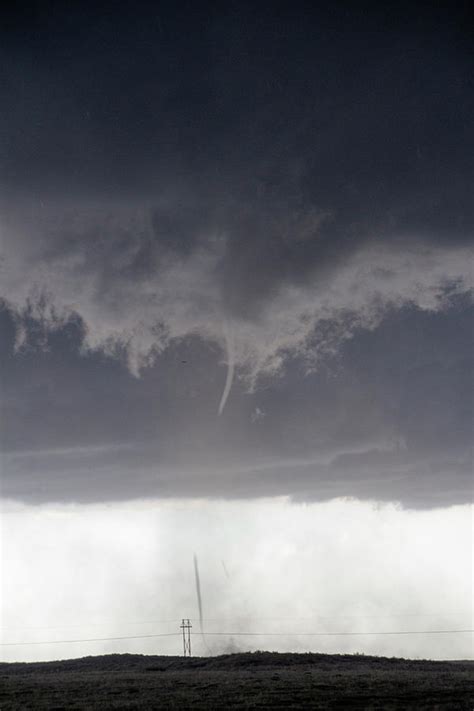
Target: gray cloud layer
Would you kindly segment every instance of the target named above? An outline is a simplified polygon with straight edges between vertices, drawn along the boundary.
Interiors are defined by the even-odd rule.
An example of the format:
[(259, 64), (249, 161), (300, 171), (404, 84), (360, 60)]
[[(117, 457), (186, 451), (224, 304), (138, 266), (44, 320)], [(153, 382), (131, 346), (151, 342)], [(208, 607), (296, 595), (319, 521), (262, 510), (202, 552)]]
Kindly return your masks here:
[[(298, 14), (284, 5), (269, 15), (246, 8), (178, 15), (171, 8), (157, 15), (133, 12), (126, 5), (115, 18), (94, 14), (10, 15), (2, 56), (7, 69), (2, 120), (1, 296), (4, 300), (4, 492), (16, 498), (97, 500), (159, 494), (245, 496), (279, 493), (320, 498), (342, 495), (401, 500), (416, 506), (468, 501), (471, 347), (467, 322), (472, 284), (472, 183), (469, 58), (461, 17), (455, 13), (385, 22), (377, 10), (362, 18), (340, 8)], [(222, 417), (216, 415), (228, 363), (235, 362), (237, 375)]]
[(80, 354), (83, 330), (79, 320), (47, 336), (47, 349), (39, 329), (40, 351), (32, 346), (15, 354), (13, 317), (4, 311), (3, 328), (8, 346), (3, 352), (3, 391), (4, 495), (33, 500), (74, 500), (89, 501), (154, 496), (215, 496), (220, 497), (282, 495), (321, 500), (341, 496), (401, 501), (410, 506), (433, 506), (470, 501), (472, 490), (472, 463), (470, 452), (472, 416), (471, 305), (467, 300), (452, 299), (451, 307), (440, 313), (427, 313), (413, 306), (391, 311), (374, 331), (360, 330), (332, 357), (326, 356), (317, 370), (308, 374), (300, 357), (288, 359), (283, 376), (269, 378), (250, 395), (238, 380), (221, 419), (215, 414), (225, 375), (218, 348), (194, 336), (169, 346), (137, 381), (120, 362), (97, 351)]

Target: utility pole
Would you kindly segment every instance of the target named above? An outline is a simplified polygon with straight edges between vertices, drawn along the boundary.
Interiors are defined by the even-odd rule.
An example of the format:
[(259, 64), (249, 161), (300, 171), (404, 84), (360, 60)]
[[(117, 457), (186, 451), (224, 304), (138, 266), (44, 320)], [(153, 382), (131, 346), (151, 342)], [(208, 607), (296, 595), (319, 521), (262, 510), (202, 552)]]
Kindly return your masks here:
[(183, 641), (183, 651), (184, 657), (191, 657), (191, 642), (190, 631), (192, 627), (189, 619), (184, 619), (183, 617), (180, 627), (182, 629)]

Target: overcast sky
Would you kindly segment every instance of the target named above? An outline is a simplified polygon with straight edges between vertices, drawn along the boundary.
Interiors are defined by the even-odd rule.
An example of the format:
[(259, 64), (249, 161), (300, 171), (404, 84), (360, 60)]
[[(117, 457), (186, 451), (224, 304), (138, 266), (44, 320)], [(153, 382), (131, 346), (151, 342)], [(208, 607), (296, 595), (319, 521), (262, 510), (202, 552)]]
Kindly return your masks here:
[(236, 500), (281, 497), (297, 506), (347, 499), (399, 507), (417, 513), (454, 506), (461, 512), (472, 502), (472, 338), (473, 130), (472, 51), (463, 4), (426, 9), (401, 2), (394, 8), (336, 3), (319, 10), (310, 3), (122, 3), (115, 12), (68, 5), (21, 4), (2, 12), (0, 150), (0, 306), (2, 497), (34, 514), (35, 506), (114, 505), (129, 501)]

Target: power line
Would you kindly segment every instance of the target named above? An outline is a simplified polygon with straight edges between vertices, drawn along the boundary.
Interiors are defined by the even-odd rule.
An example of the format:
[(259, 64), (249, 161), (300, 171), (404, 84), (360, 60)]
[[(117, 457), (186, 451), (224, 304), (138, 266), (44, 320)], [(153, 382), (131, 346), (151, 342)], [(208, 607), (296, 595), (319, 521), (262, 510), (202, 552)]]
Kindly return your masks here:
[[(112, 620), (105, 622), (98, 622), (78, 624), (70, 625), (71, 624), (61, 625), (46, 625), (22, 627), (0, 627), (0, 631), (27, 631), (36, 630), (73, 629), (95, 627), (113, 626), (117, 623)], [(179, 621), (178, 617), (173, 619), (161, 620), (124, 621), (121, 618), (120, 625), (131, 626), (149, 624), (175, 624)]]
[[(427, 630), (405, 631), (358, 632), (298, 632), (294, 633), (288, 632), (283, 633), (275, 632), (216, 632), (190, 633), (193, 634), (211, 636), (229, 636), (233, 637), (238, 636), (289, 637), (312, 636), (365, 636), (388, 635), (409, 635), (432, 634), (456, 634), (473, 633), (474, 629), (464, 629), (462, 630)], [(75, 643), (123, 640), (181, 636), (181, 632), (173, 633), (161, 633), (146, 635), (94, 638), (82, 639), (23, 642), (0, 642), (0, 646), (22, 646)]]
[[(236, 620), (243, 621), (254, 621), (263, 622), (267, 621), (286, 622), (304, 622), (310, 620), (329, 620), (348, 619), (355, 620), (430, 617), (470, 617), (471, 613), (467, 612), (463, 613), (405, 613), (385, 615), (339, 615), (329, 616), (317, 615), (305, 617), (256, 617), (246, 616), (211, 618), (206, 618), (206, 622), (227, 622)], [(92, 627), (109, 626), (115, 625), (115, 621), (111, 621), (98, 622), (70, 625), (48, 625), (21, 627), (0, 627), (0, 631), (15, 631), (65, 629), (75, 629), (87, 627)], [(174, 624), (180, 621), (178, 617), (173, 619), (160, 619), (128, 621), (120, 620), (120, 624), (128, 626), (154, 624)]]
[(220, 636), (281, 636), (285, 637), (294, 636), (363, 636), (386, 635), (406, 635), (429, 634), (445, 634), (468, 633), (474, 633), (474, 629), (467, 629), (463, 630), (428, 630), (406, 631), (392, 631), (370, 632), (298, 632), (294, 633), (264, 632), (204, 632), (203, 635)]
[(232, 618), (231, 617), (221, 618), (210, 618), (206, 617), (206, 622), (217, 622), (235, 620), (254, 621), (265, 622), (263, 621), (292, 622), (314, 620), (333, 620), (346, 619), (355, 620), (378, 619), (390, 619), (428, 617), (432, 618), (435, 617), (472, 617), (471, 612), (457, 613), (415, 613), (379, 615), (335, 615), (331, 616), (317, 615), (302, 617), (250, 617), (244, 616)]
[(24, 646), (37, 645), (62, 644), (88, 642), (109, 641), (122, 640), (139, 639), (163, 637), (180, 636), (180, 633), (177, 632), (173, 633), (160, 633), (147, 635), (131, 636), (110, 637), (100, 638), (76, 639), (68, 640), (32, 641), (34, 642), (0, 642), (0, 646)]

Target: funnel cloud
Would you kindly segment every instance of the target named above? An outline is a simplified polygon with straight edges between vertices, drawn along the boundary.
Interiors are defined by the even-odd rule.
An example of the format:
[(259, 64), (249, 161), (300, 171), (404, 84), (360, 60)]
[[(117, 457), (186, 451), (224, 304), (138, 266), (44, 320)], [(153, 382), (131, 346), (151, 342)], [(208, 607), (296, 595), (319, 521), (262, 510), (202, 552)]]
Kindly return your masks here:
[(199, 617), (200, 629), (202, 633), (203, 630), (203, 615), (202, 602), (200, 582), (199, 572), (198, 561), (196, 554), (194, 554), (193, 556), (194, 568), (195, 580), (197, 603), (198, 603)]
[(234, 376), (235, 360), (233, 340), (232, 333), (226, 328), (226, 340), (227, 362), (227, 371), (225, 385), (218, 408), (218, 414), (221, 415), (224, 409), (231, 389)]

